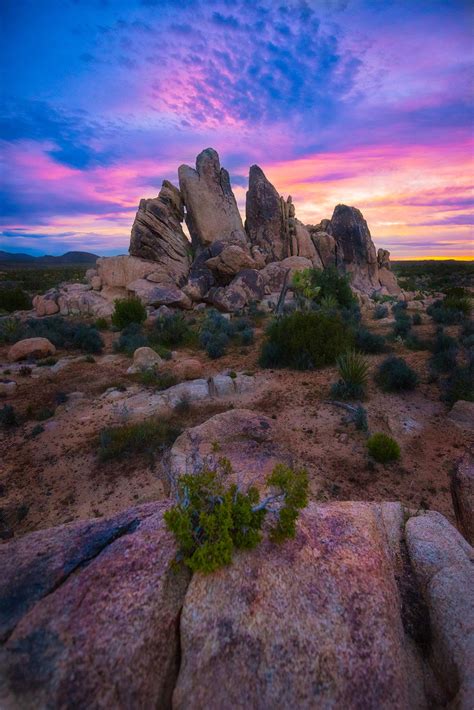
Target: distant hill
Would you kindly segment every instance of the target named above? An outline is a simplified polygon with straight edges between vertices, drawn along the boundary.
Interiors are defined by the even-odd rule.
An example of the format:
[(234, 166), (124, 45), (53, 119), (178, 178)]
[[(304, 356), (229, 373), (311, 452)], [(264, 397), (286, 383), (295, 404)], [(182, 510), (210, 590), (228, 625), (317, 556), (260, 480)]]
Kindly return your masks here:
[(49, 255), (37, 257), (22, 253), (11, 253), (0, 250), (0, 265), (8, 266), (21, 265), (38, 267), (45, 266), (94, 264), (99, 256), (92, 253), (77, 251), (71, 251), (59, 256), (51, 256)]

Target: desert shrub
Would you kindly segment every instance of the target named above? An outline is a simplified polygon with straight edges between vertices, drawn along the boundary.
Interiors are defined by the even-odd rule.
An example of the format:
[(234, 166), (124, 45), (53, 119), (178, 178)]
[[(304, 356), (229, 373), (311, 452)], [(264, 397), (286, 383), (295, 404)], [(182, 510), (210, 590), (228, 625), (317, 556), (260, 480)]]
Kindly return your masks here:
[(362, 405), (358, 405), (355, 412), (354, 411), (353, 420), (357, 430), (367, 432), (368, 430), (368, 418), (366, 409)]
[(206, 317), (203, 321), (199, 338), (200, 346), (205, 349), (209, 357), (215, 359), (224, 355), (231, 340), (242, 343), (242, 334), (247, 333), (244, 337), (248, 339), (251, 331), (253, 337), (253, 331), (249, 323), (246, 319), (239, 319), (238, 321), (232, 322), (227, 319), (215, 310), (211, 309), (206, 313)]
[(11, 288), (0, 288), (0, 311), (5, 311), (9, 313), (19, 310), (30, 310), (32, 307), (31, 297), (18, 286)]
[(374, 354), (386, 352), (387, 346), (385, 338), (381, 335), (376, 334), (365, 328), (359, 327), (355, 333), (355, 344), (357, 349), (366, 354)]
[(9, 317), (5, 317), (0, 319), (0, 344), (13, 343), (20, 339), (21, 339), (22, 325), (21, 321), (18, 319)]
[(378, 463), (387, 463), (398, 460), (400, 457), (400, 448), (397, 442), (391, 437), (383, 433), (378, 432), (370, 436), (367, 442), (368, 452)]
[(95, 363), (96, 361), (92, 354), (89, 354), (84, 357), (84, 362), (91, 364)]
[(369, 366), (362, 354), (354, 350), (350, 350), (342, 355), (337, 359), (337, 363), (340, 379), (331, 389), (332, 396), (341, 399), (362, 399), (365, 395), (365, 390), (367, 382)]
[(430, 344), (427, 340), (421, 339), (417, 336), (412, 334), (409, 334), (404, 343), (406, 347), (410, 350), (415, 351), (430, 350)]
[(160, 372), (150, 369), (137, 374), (136, 378), (140, 383), (157, 391), (162, 391), (177, 384), (178, 381), (176, 377), (170, 373), (164, 372)]
[(123, 329), (117, 341), (114, 342), (113, 348), (115, 352), (121, 352), (127, 354), (130, 358), (137, 348), (148, 346), (149, 342), (143, 331), (141, 324), (136, 323), (132, 323)]
[(453, 405), (457, 400), (474, 401), (474, 357), (471, 357), (467, 365), (463, 366), (455, 365), (451, 370), (448, 377), (441, 383), (441, 399)]
[(50, 407), (46, 406), (42, 407), (37, 411), (34, 418), (38, 421), (44, 421), (53, 417), (55, 413), (55, 410)]
[(393, 391), (412, 390), (418, 385), (418, 376), (409, 366), (403, 358), (393, 356), (388, 358), (380, 365), (376, 375), (376, 381), (383, 390), (388, 391)]
[(436, 336), (431, 345), (431, 349), (433, 354), (429, 362), (431, 370), (435, 372), (448, 372), (455, 368), (457, 360), (458, 345), (455, 339), (448, 335), (441, 329), (436, 332)]
[(6, 428), (10, 428), (18, 425), (18, 421), (14, 406), (7, 404), (0, 409), (0, 426)]
[(36, 362), (37, 367), (47, 367), (55, 365), (58, 361), (57, 358), (53, 357), (54, 356), (50, 356), (41, 359)]
[(71, 320), (65, 319), (60, 316), (54, 316), (40, 319), (27, 319), (17, 331), (14, 340), (15, 341), (25, 338), (36, 337), (44, 337), (51, 341), (57, 348), (72, 349), (77, 349), (84, 352), (95, 353), (101, 353), (103, 346), (103, 342), (100, 334), (94, 326)]
[(412, 325), (411, 317), (407, 315), (402, 311), (397, 312), (395, 322), (393, 326), (393, 333), (394, 337), (400, 337), (404, 339), (409, 336)]
[(273, 541), (280, 542), (295, 535), (297, 518), (300, 511), (307, 503), (308, 478), (305, 470), (296, 471), (282, 464), (276, 466), (266, 482), (272, 492), (261, 502), (258, 490), (252, 486), (244, 493), (236, 484), (226, 485), (225, 478), (232, 472), (229, 461), (221, 460), (219, 471), (205, 469), (196, 474), (181, 476), (178, 482), (177, 504), (163, 515), (167, 526), (174, 535), (179, 547), (178, 560), (182, 560), (191, 570), (209, 573), (231, 563), (234, 549), (251, 549), (257, 546), (262, 538), (262, 527), (268, 511), (275, 516), (270, 536)]
[(323, 304), (326, 311), (330, 304), (335, 304), (335, 307), (349, 307), (355, 302), (355, 298), (350, 287), (349, 276), (340, 274), (334, 266), (323, 270), (315, 269), (305, 269), (294, 274), (292, 284), (297, 300), (300, 306), (304, 306), (312, 302)]
[(427, 312), (435, 322), (447, 325), (461, 323), (470, 315), (472, 307), (472, 302), (467, 291), (460, 289), (453, 288), (448, 290), (447, 294), (444, 299), (435, 301), (436, 302), (428, 307)]
[(442, 304), (443, 308), (461, 312), (466, 316), (470, 315), (472, 308), (472, 301), (469, 293), (466, 289), (459, 287), (455, 287), (446, 290), (446, 294)]
[(190, 400), (188, 396), (184, 395), (179, 399), (174, 408), (177, 415), (183, 417), (190, 413), (192, 408)]
[(19, 369), (18, 371), (19, 375), (23, 377), (27, 377), (31, 376), (32, 372), (32, 368), (28, 366), (24, 365), (22, 365)]
[(171, 445), (181, 432), (167, 420), (150, 419), (142, 422), (126, 424), (122, 426), (107, 428), (100, 433), (98, 454), (101, 461), (105, 461), (143, 455), (152, 460), (155, 454)]
[(392, 305), (392, 313), (393, 313), (395, 317), (406, 310), (408, 306), (406, 302), (404, 301), (398, 301)]
[(344, 322), (353, 327), (357, 328), (361, 321), (362, 317), (360, 307), (358, 303), (355, 300), (350, 306), (344, 306), (339, 309), (339, 312)]
[(380, 304), (378, 305), (377, 305), (374, 311), (374, 319), (378, 320), (381, 319), (388, 317), (389, 311), (388, 312), (388, 307), (385, 305)]
[(339, 315), (330, 316), (319, 311), (301, 312), (297, 311), (289, 315), (274, 319), (267, 330), (267, 339), (262, 349), (260, 357), (260, 363), (262, 367), (288, 367), (296, 369), (311, 369), (334, 363), (339, 356), (353, 345), (353, 336), (350, 329), (346, 327)]
[(413, 314), (412, 319), (412, 324), (417, 326), (422, 324), (422, 318), (420, 313), (417, 312)]
[(193, 335), (193, 331), (183, 314), (177, 313), (156, 318), (150, 337), (151, 342), (159, 344), (166, 347), (181, 346), (189, 343), (192, 339)]
[(103, 346), (103, 340), (99, 333), (95, 327), (83, 324), (79, 324), (74, 330), (72, 337), (72, 347), (90, 354), (98, 354), (102, 352)]
[(103, 317), (101, 317), (96, 319), (95, 324), (94, 324), (96, 329), (100, 331), (105, 331), (109, 330), (109, 323), (107, 319)]
[(60, 391), (55, 394), (55, 402), (58, 406), (59, 405), (66, 403), (68, 400), (68, 395), (64, 392)]
[(115, 302), (114, 311), (112, 315), (112, 324), (120, 330), (133, 323), (142, 324), (146, 319), (146, 309), (138, 297), (128, 297), (130, 298), (118, 299)]

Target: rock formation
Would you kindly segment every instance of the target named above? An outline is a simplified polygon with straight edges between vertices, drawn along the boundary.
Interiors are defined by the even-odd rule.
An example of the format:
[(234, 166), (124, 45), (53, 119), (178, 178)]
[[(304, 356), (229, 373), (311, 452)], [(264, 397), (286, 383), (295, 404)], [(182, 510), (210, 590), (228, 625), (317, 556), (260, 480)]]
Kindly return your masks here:
[(296, 219), (294, 205), (290, 196), (285, 200), (268, 180), (259, 166), (254, 165), (250, 168), (249, 179), (249, 187), (246, 198), (246, 219), (245, 226), (252, 245), (258, 247), (265, 257), (267, 263), (282, 260), (290, 256), (300, 256), (310, 259), (315, 267), (321, 268), (322, 264), (312, 242), (310, 234), (304, 225)]
[[(87, 284), (64, 285), (34, 299), (33, 304), (38, 316), (78, 314), (106, 318), (113, 312), (115, 299), (134, 294), (149, 308), (166, 305), (187, 310), (205, 302), (227, 312), (235, 312), (280, 290), (288, 272), (311, 267), (319, 269), (335, 267), (342, 273), (350, 273), (353, 290), (371, 297), (374, 293), (401, 296), (401, 290), (390, 266), (389, 252), (383, 249), (376, 251), (366, 222), (358, 209), (344, 205), (337, 205), (331, 220), (324, 219), (317, 225), (305, 225), (297, 219), (292, 198), (282, 198), (258, 165), (251, 166), (246, 201), (246, 220), (244, 229), (227, 171), (221, 168), (218, 153), (209, 147), (197, 156), (195, 169), (183, 164), (179, 169), (180, 191), (165, 179), (157, 198), (141, 200), (132, 229), (129, 256), (117, 256), (97, 259), (97, 268), (87, 270)], [(180, 225), (185, 217), (192, 240), (192, 248)]]
[(129, 251), (130, 255), (152, 261), (157, 262), (155, 271), (160, 273), (162, 282), (169, 280), (180, 286), (185, 282), (188, 275), (191, 261), (191, 252), (189, 242), (180, 226), (184, 218), (184, 204), (179, 190), (165, 179), (157, 199), (142, 199), (132, 227), (131, 238)]
[(217, 240), (234, 243), (246, 244), (246, 238), (241, 218), (231, 186), (228, 172), (220, 166), (219, 156), (215, 150), (208, 148), (196, 157), (196, 170), (186, 165), (181, 165), (178, 170), (180, 190), (186, 207), (186, 221), (192, 240), (193, 247), (198, 251), (210, 245)]

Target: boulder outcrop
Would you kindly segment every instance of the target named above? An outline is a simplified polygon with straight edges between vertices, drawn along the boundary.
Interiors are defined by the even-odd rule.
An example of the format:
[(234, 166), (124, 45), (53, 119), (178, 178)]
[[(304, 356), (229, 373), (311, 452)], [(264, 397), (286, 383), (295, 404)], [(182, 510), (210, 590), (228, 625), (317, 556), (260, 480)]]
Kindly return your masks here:
[(474, 456), (469, 452), (467, 452), (451, 473), (450, 489), (458, 528), (471, 545), (474, 545)]
[(178, 170), (180, 190), (186, 206), (186, 221), (194, 248), (199, 249), (205, 248), (217, 240), (234, 243), (245, 244), (247, 240), (243, 227), (241, 218), (231, 186), (228, 172), (220, 166), (219, 156), (215, 150), (208, 148), (203, 151), (196, 158), (196, 170), (186, 165), (181, 165)]
[(189, 242), (182, 229), (181, 223), (184, 219), (184, 204), (179, 190), (166, 179), (157, 198), (141, 200), (132, 229), (129, 253), (133, 256), (156, 262), (155, 279), (163, 283), (170, 281), (178, 285), (184, 284), (188, 275), (191, 262), (191, 251)]
[(46, 338), (40, 337), (34, 337), (21, 340), (12, 345), (8, 352), (8, 358), (11, 362), (15, 362), (32, 357), (36, 358), (40, 356), (40, 358), (55, 354), (56, 350), (55, 346)]
[(375, 247), (372, 241), (369, 229), (360, 211), (356, 208), (341, 204), (336, 206), (331, 221), (332, 234), (337, 246), (338, 261), (342, 260), (345, 270), (351, 274), (351, 284), (358, 290), (365, 292), (379, 289), (377, 257)]

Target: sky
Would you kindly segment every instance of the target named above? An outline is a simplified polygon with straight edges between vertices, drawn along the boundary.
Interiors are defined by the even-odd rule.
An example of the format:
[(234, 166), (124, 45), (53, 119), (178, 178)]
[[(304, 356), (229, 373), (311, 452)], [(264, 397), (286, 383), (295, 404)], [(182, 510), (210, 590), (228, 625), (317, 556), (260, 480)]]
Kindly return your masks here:
[(239, 207), (244, 215), (249, 166), (257, 162), (282, 195), (292, 194), (299, 220), (313, 224), (330, 217), (336, 203), (358, 206), (367, 220), (376, 246), (390, 249), (393, 258), (473, 258), (473, 102), (474, 3), (466, 0), (40, 0), (0, 0), (1, 163), (0, 168), (0, 249), (38, 254), (85, 250), (100, 254), (127, 253), (132, 223), (140, 198), (157, 196), (163, 179), (177, 183), (177, 167), (183, 163), (192, 165), (201, 149), (215, 147), (230, 176)]

